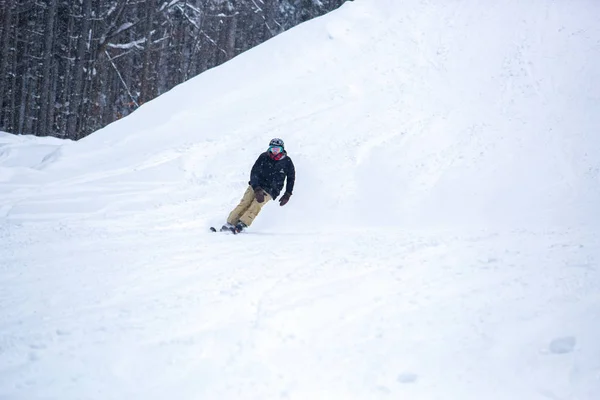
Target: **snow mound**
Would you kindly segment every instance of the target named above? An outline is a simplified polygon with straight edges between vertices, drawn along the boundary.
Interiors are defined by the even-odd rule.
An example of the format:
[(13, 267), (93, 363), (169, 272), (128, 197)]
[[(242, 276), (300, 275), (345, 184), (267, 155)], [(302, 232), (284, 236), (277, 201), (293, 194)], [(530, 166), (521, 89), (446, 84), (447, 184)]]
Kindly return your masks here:
[[(347, 3), (336, 12), (300, 26), (176, 88), (123, 119), (63, 150), (63, 161), (52, 166), (58, 174), (84, 174), (101, 169), (115, 179), (147, 181), (148, 169), (171, 183), (198, 189), (189, 196), (204, 196), (207, 190), (222, 197), (219, 212), (225, 212), (243, 189), (252, 163), (271, 137), (283, 137), (298, 168), (298, 187), (293, 201), (303, 205), (283, 214), (284, 224), (298, 227), (319, 224), (430, 226), (472, 225), (477, 226), (573, 226), (598, 223), (599, 214), (593, 211), (600, 200), (600, 138), (595, 130), (600, 126), (599, 97), (592, 82), (598, 81), (600, 66), (598, 10), (598, 5), (577, 6), (547, 1), (524, 4), (504, 2), (484, 7), (417, 1), (398, 2), (378, 1)], [(40, 155), (51, 150), (42, 146), (31, 153), (36, 165), (45, 165)], [(497, 34), (509, 25), (511, 33)]]

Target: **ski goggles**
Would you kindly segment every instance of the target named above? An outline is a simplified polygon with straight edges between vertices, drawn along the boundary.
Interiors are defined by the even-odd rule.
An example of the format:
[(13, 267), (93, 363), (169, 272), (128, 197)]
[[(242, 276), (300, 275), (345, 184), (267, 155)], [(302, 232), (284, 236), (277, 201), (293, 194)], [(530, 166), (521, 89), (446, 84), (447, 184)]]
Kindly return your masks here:
[(282, 153), (283, 151), (283, 147), (281, 146), (270, 146), (268, 151), (272, 154), (276, 155)]

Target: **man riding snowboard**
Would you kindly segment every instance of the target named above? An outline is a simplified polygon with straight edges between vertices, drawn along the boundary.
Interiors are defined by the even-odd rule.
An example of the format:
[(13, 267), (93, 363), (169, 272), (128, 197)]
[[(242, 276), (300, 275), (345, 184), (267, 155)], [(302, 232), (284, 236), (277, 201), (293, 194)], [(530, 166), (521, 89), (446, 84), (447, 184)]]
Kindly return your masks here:
[(285, 150), (283, 140), (275, 138), (270, 141), (268, 150), (259, 156), (251, 170), (249, 185), (237, 207), (230, 213), (226, 224), (220, 230), (230, 230), (234, 233), (238, 233), (250, 226), (263, 207), (269, 200), (277, 198), (283, 188), (284, 181), (287, 177), (286, 191), (279, 201), (280, 206), (284, 206), (289, 200), (292, 193), (295, 181), (295, 166)]

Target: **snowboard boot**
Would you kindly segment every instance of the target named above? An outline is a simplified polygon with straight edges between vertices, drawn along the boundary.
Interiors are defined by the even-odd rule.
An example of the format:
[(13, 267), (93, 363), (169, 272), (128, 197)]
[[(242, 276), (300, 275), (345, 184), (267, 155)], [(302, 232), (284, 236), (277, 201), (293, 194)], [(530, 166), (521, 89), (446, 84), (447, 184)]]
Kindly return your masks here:
[(221, 232), (226, 231), (231, 231), (236, 228), (235, 227), (235, 226), (229, 223), (226, 223), (226, 224), (222, 226), (220, 230)]
[(240, 223), (239, 221), (235, 227), (231, 229), (234, 234), (236, 234), (242, 232), (246, 227), (247, 229), (247, 225), (240, 221)]

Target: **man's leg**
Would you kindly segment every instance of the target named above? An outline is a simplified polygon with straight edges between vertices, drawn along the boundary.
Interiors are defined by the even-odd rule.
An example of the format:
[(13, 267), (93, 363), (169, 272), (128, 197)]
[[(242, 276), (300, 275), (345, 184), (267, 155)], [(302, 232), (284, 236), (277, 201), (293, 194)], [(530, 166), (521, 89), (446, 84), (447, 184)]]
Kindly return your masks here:
[(227, 222), (232, 225), (236, 225), (240, 220), (240, 218), (246, 211), (251, 205), (254, 200), (255, 202), (254, 190), (249, 185), (238, 205), (229, 215)]
[(249, 207), (245, 211), (239, 218), (239, 221), (243, 223), (247, 226), (250, 226), (263, 207), (267, 202), (271, 200), (271, 196), (265, 192), (264, 196), (264, 200), (261, 204), (254, 198)]

